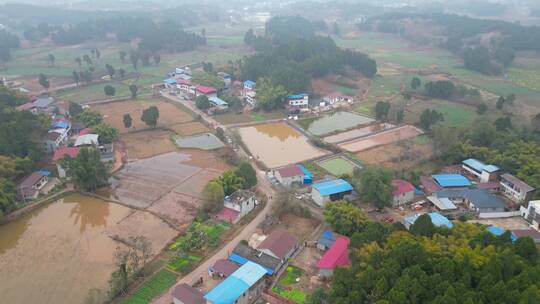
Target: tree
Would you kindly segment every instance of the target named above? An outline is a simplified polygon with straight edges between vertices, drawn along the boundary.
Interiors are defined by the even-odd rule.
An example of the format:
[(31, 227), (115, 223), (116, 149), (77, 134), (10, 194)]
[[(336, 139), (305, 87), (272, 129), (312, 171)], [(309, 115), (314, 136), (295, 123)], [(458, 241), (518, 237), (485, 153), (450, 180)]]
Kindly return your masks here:
[(80, 76), (78, 72), (74, 70), (72, 73), (72, 77), (77, 86), (78, 86), (81, 79), (80, 80)]
[(274, 85), (273, 81), (269, 78), (262, 78), (257, 81), (256, 93), (257, 95), (257, 100), (256, 107), (261, 108), (266, 111), (270, 111), (274, 109), (279, 108), (283, 106), (283, 102), (287, 94), (287, 92), (282, 85)]
[(501, 117), (495, 120), (494, 124), (498, 132), (499, 131), (504, 131), (512, 128), (512, 122), (510, 117), (508, 116), (503, 116), (505, 117)]
[(107, 86), (104, 86), (104, 93), (108, 96), (114, 96), (116, 92), (116, 90), (113, 86), (109, 85), (105, 85)]
[(437, 112), (436, 110), (427, 109), (425, 110), (424, 110), (420, 116), (420, 120), (419, 123), (420, 127), (421, 127), (426, 130), (431, 130), (432, 126), (438, 122), (443, 121), (444, 121), (444, 117), (442, 113)]
[(329, 203), (325, 206), (324, 217), (325, 215), (325, 220), (331, 227), (334, 232), (347, 236), (352, 236), (356, 232), (362, 231), (366, 224), (367, 218), (363, 211), (350, 203), (345, 201), (338, 201), (336, 202)]
[(122, 68), (121, 67), (118, 71), (120, 76), (120, 78), (124, 78), (125, 76), (125, 70)]
[(95, 48), (95, 55), (97, 59), (99, 59), (101, 54), (99, 50), (100, 49)]
[(540, 113), (537, 113), (531, 120), (531, 125), (534, 133), (540, 133)]
[(386, 119), (390, 110), (391, 106), (389, 102), (380, 101), (376, 103), (375, 110), (375, 114), (377, 119)]
[(218, 178), (218, 182), (222, 185), (225, 195), (228, 196), (235, 192), (237, 190), (242, 188), (242, 186), (246, 183), (243, 178), (237, 175), (235, 171), (226, 171), (223, 175)]
[(39, 84), (45, 89), (48, 90), (50, 86), (50, 83), (46, 75), (42, 74), (40, 74), (38, 80)]
[(212, 73), (214, 70), (213, 64), (210, 62), (204, 62), (202, 63), (203, 67), (203, 70), (207, 73)]
[(154, 53), (153, 56), (153, 60), (156, 66), (158, 66), (160, 64), (161, 58), (159, 53)]
[(425, 213), (425, 214), (420, 215), (416, 220), (411, 226), (410, 228), (410, 232), (416, 235), (424, 236), (429, 237), (433, 236), (436, 230), (436, 228), (432, 222), (430, 217), (429, 214)]
[(81, 105), (77, 103), (70, 101), (69, 102), (69, 106), (68, 110), (71, 117), (76, 117), (83, 112), (83, 109)]
[(125, 128), (131, 128), (132, 126), (132, 118), (130, 114), (128, 113), (127, 113), (123, 115), (123, 123)]
[(207, 110), (209, 107), (210, 109), (210, 102), (207, 96), (205, 95), (201, 95), (196, 98), (196, 105), (198, 109), (203, 110)]
[(111, 78), (111, 80), (114, 76), (116, 72), (115, 68), (111, 65), (110, 64), (106, 64), (106, 69), (108, 74)]
[(203, 198), (203, 212), (216, 212), (220, 211), (223, 207), (223, 203), (225, 195), (224, 196), (224, 191), (223, 187), (219, 181), (213, 180), (208, 183), (205, 187), (202, 194)]
[(5, 178), (0, 178), (0, 214), (2, 218), (6, 214), (12, 211), (15, 207), (16, 195), (17, 194), (15, 185), (12, 181)]
[(446, 80), (441, 80), (433, 82), (434, 81), (432, 81), (425, 84), (425, 87), (427, 95), (434, 98), (439, 98), (448, 99), (453, 96), (456, 92), (457, 91), (456, 87), (453, 82)]
[(515, 246), (516, 254), (531, 262), (533, 262), (537, 260), (538, 256), (538, 251), (534, 242), (530, 237), (523, 237), (521, 238), (517, 238), (519, 239), (515, 242)]
[(76, 57), (75, 60), (75, 61), (78, 65), (80, 69), (82, 65), (82, 61), (80, 57)]
[(92, 60), (88, 54), (84, 54), (86, 55), (83, 55), (83, 59), (88, 66), (92, 65), (93, 64)]
[(126, 59), (127, 55), (127, 54), (124, 50), (120, 50), (122, 51), (119, 51), (119, 56), (122, 62), (124, 63)]
[(332, 31), (334, 35), (339, 36), (341, 32), (339, 26), (340, 25), (336, 22), (334, 22), (332, 27)]
[(137, 98), (138, 89), (137, 85), (133, 84), (132, 83), (129, 87), (130, 92), (131, 94), (131, 98), (135, 99), (136, 98)]
[(103, 122), (103, 118), (101, 114), (100, 113), (88, 110), (84, 110), (81, 114), (79, 114), (76, 118), (88, 127), (92, 128), (93, 127)]
[(254, 34), (253, 29), (250, 28), (245, 34), (244, 37), (244, 43), (249, 46), (252, 46), (252, 44), (255, 38), (256, 38)]
[(48, 54), (47, 59), (47, 61), (48, 65), (53, 67), (55, 64), (55, 56), (52, 54)]
[(238, 166), (235, 172), (237, 176), (241, 177), (244, 181), (242, 187), (244, 189), (249, 189), (253, 187), (257, 184), (257, 177), (255, 169), (254, 169), (250, 163), (243, 161)]
[(498, 110), (502, 110), (506, 101), (504, 96), (500, 96), (496, 104), (497, 111)]
[(137, 70), (138, 66), (138, 62), (140, 58), (140, 55), (138, 51), (132, 50), (130, 53), (130, 61), (134, 69)]
[(477, 107), (476, 112), (478, 115), (482, 115), (486, 113), (488, 108), (487, 109), (487, 105), (484, 103), (479, 103)]
[(92, 132), (99, 135), (99, 142), (102, 144), (111, 144), (118, 136), (118, 130), (109, 125), (105, 123), (102, 123), (97, 125), (92, 128)]
[(96, 148), (91, 147), (89, 148), (86, 147), (81, 149), (76, 157), (72, 159), (66, 156), (62, 161), (67, 169), (67, 174), (71, 179), (76, 188), (84, 191), (91, 192), (96, 190), (100, 187), (108, 184), (109, 173), (105, 165), (101, 160), (100, 153)]
[(144, 110), (143, 110), (142, 114), (141, 119), (147, 126), (155, 128), (157, 125), (158, 120), (159, 116), (159, 110), (156, 106), (152, 106), (148, 108)]
[(410, 84), (410, 87), (414, 90), (419, 89), (417, 88), (421, 87), (421, 81), (419, 77), (413, 77)]
[(353, 173), (353, 183), (358, 191), (363, 201), (374, 204), (377, 208), (381, 209), (391, 204), (392, 198), (392, 172), (386, 169), (377, 167), (368, 167), (361, 171), (357, 170)]

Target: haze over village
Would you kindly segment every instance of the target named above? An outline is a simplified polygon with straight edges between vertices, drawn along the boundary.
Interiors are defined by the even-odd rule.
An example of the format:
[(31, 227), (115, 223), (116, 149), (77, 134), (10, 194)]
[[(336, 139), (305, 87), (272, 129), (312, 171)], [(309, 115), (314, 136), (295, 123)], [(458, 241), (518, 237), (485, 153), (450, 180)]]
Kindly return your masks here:
[(475, 0), (471, 1), (403, 0), (175, 1), (76, 0), (72, 1), (0, 0), (0, 298), (2, 303), (85, 304), (284, 304), (497, 303), (540, 304), (540, 90), (540, 2), (531, 0)]

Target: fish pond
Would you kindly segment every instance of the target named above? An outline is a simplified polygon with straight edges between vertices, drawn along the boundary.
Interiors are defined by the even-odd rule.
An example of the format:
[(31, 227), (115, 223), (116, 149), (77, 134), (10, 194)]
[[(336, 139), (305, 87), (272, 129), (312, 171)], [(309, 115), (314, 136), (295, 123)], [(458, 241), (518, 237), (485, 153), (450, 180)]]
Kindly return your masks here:
[(343, 112), (337, 112), (323, 116), (319, 118), (311, 119), (304, 120), (299, 122), (307, 131), (317, 136), (325, 135), (339, 131), (347, 130), (355, 127), (361, 125), (369, 124), (376, 121), (372, 118), (355, 113), (342, 111)]

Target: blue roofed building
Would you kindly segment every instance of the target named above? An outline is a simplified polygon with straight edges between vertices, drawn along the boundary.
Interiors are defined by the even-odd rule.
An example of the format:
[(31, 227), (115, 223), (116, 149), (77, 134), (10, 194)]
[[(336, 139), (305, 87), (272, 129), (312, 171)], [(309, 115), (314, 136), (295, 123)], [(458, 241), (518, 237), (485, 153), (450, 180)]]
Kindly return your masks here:
[(305, 93), (301, 93), (301, 94), (290, 95), (287, 97), (288, 101), (288, 105), (289, 107), (298, 108), (307, 108), (309, 105), (309, 95)]
[(313, 180), (314, 174), (309, 171), (306, 167), (300, 164), (297, 165), (297, 166), (303, 173), (304, 174), (303, 179), (303, 184), (305, 185), (309, 185), (311, 184)]
[(344, 196), (352, 193), (353, 187), (346, 181), (342, 179), (334, 179), (336, 180), (325, 181), (317, 183), (312, 186), (312, 193), (311, 193), (313, 201), (322, 207), (328, 202), (339, 200), (343, 199)]
[(334, 244), (337, 239), (338, 235), (333, 232), (329, 230), (325, 230), (317, 242), (317, 248), (323, 251), (327, 250)]
[[(430, 212), (432, 213), (428, 213), (429, 217), (430, 217), (433, 224), (438, 227), (444, 227), (452, 229), (453, 225), (450, 220), (444, 216), (436, 212)], [(415, 221), (419, 218), (421, 214), (415, 214), (417, 215), (409, 216), (404, 218), (405, 226), (408, 230), (412, 224), (413, 225)]]
[(249, 304), (255, 302), (260, 296), (264, 288), (264, 277), (267, 271), (261, 266), (252, 262), (247, 262), (204, 296), (206, 300), (213, 304)]
[(463, 160), (462, 164), (462, 168), (467, 172), (477, 177), (480, 181), (480, 182), (484, 183), (497, 180), (500, 168), (494, 165), (487, 165), (480, 161), (473, 158)]
[(217, 97), (210, 97), (209, 100), (210, 104), (214, 107), (221, 109), (227, 109), (228, 107), (228, 103), (221, 99)]
[(445, 188), (467, 187), (471, 187), (471, 183), (467, 178), (460, 174), (437, 174), (432, 176), (433, 179), (440, 187)]
[[(506, 230), (500, 227), (496, 226), (488, 226), (486, 229), (486, 230), (496, 236), (500, 236), (504, 234), (506, 231)], [(517, 237), (514, 233), (510, 232), (510, 237), (513, 242), (517, 241)]]
[(166, 88), (175, 88), (177, 84), (177, 80), (173, 78), (170, 78), (163, 80), (163, 82)]
[(243, 86), (245, 90), (255, 90), (256, 84), (256, 82), (250, 80), (246, 80), (245, 82), (244, 80)]

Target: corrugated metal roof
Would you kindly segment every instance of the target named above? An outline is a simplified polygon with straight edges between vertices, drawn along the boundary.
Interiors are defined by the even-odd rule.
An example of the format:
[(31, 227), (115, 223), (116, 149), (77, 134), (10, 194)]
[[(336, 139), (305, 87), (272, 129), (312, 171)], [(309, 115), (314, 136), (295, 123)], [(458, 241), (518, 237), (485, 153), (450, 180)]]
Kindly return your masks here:
[(300, 93), (302, 94), (298, 94), (290, 95), (289, 94), (288, 99), (302, 99), (306, 97), (307, 96), (309, 95), (305, 93)]
[(350, 241), (348, 237), (339, 237), (317, 263), (317, 267), (324, 269), (333, 269), (337, 267), (343, 266), (347, 266), (351, 264), (351, 262), (349, 258), (348, 249)]
[(262, 278), (266, 274), (266, 270), (261, 266), (252, 262), (247, 262), (222, 282), (205, 295), (204, 298), (210, 301), (214, 304), (232, 304), (245, 292)]
[(439, 209), (444, 211), (445, 210), (454, 210), (458, 208), (450, 201), (450, 199), (443, 197), (439, 198), (435, 196), (430, 196), (426, 198), (432, 203)]
[[(428, 214), (430, 217), (433, 224), (438, 227), (444, 226), (448, 228), (452, 228), (454, 226), (453, 225), (447, 218), (440, 214), (436, 212), (433, 212)], [(416, 214), (416, 215), (405, 217), (404, 220), (412, 225), (419, 218), (421, 214)]]
[(439, 174), (435, 175), (432, 175), (432, 178), (442, 187), (466, 187), (471, 186), (471, 182), (465, 177), (463, 175), (457, 174)]
[(496, 208), (500, 209), (506, 206), (504, 202), (498, 197), (492, 194), (485, 190), (477, 189), (464, 189), (462, 190), (444, 190), (436, 191), (435, 194), (439, 199), (444, 197), (449, 198), (465, 198), (478, 208)]
[(214, 104), (218, 106), (228, 106), (228, 103), (221, 99), (217, 97), (212, 97), (208, 99), (210, 100), (209, 101)]
[(313, 186), (322, 196), (326, 196), (353, 190), (353, 188), (349, 183), (342, 179), (337, 179), (335, 180), (327, 181), (315, 184)]
[(256, 82), (250, 80), (246, 80), (245, 82), (244, 80), (244, 85), (251, 86), (255, 86), (256, 84)]
[(487, 165), (481, 161), (478, 160), (473, 158), (471, 158), (463, 161), (462, 163), (469, 167), (470, 167), (479, 172), (485, 171), (491, 173), (500, 170), (498, 166), (492, 165)]

